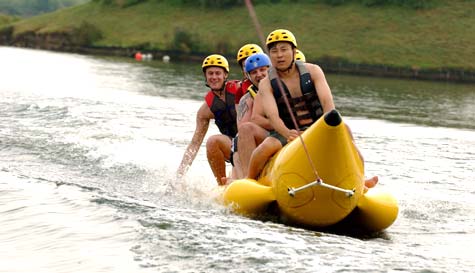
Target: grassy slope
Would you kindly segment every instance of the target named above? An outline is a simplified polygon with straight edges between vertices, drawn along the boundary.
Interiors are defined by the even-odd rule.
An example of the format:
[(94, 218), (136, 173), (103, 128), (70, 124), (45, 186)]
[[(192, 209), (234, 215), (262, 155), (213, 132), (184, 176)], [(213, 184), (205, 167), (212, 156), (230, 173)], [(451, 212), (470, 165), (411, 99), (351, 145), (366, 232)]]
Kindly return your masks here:
[(19, 16), (24, 17), (33, 16), (38, 14), (47, 12), (48, 11), (75, 5), (82, 4), (89, 0), (62, 0), (48, 1), (48, 3), (37, 3), (41, 1), (23, 0), (0, 0), (0, 13), (4, 13), (9, 14), (15, 16)]
[(20, 19), (16, 17), (3, 14), (0, 13), (0, 27), (1, 29), (2, 25), (5, 25), (19, 20)]
[[(276, 28), (287, 28), (296, 35), (299, 45), (309, 60), (314, 60), (324, 56), (341, 57), (353, 62), (424, 68), (453, 67), (475, 69), (475, 1), (467, 0), (441, 0), (442, 4), (435, 8), (426, 10), (414, 10), (394, 7), (378, 8), (369, 8), (354, 4), (335, 7), (317, 4), (288, 4), (260, 5), (255, 8), (265, 35)], [(28, 19), (15, 24), (15, 33), (30, 30), (35, 30), (43, 32), (60, 31), (80, 24), (86, 20), (95, 25), (101, 30), (105, 37), (95, 45), (120, 46), (131, 46), (148, 43), (155, 49), (172, 49), (171, 45), (177, 29), (182, 29), (191, 35), (200, 44), (199, 50), (203, 52), (214, 52), (219, 44), (227, 44), (231, 55), (242, 45), (249, 42), (259, 43), (255, 29), (245, 7), (222, 10), (215, 10), (175, 6), (154, 1), (150, 1), (127, 8), (110, 8), (91, 3)]]

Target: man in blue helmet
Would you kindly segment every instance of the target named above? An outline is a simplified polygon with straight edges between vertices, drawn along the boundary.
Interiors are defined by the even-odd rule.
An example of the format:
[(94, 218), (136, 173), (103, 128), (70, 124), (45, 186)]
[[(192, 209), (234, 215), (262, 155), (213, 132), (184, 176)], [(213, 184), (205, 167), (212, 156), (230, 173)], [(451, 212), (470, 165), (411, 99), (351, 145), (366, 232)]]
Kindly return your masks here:
[(248, 169), (249, 161), (253, 151), (268, 135), (268, 130), (273, 129), (269, 121), (265, 116), (262, 107), (258, 104), (254, 103), (258, 89), (259, 82), (267, 76), (267, 72), (271, 64), (269, 57), (263, 53), (257, 53), (248, 58), (245, 63), (245, 69), (246, 75), (253, 84), (248, 88), (248, 92), (242, 97), (238, 106), (238, 131), (240, 135), (238, 139), (239, 157), (243, 175), (240, 178), (244, 177)]
[[(251, 43), (243, 45), (237, 52), (236, 60), (238, 64), (242, 71), (244, 77), (241, 83), (241, 94), (245, 94), (250, 86), (253, 84), (247, 76), (245, 68), (245, 62), (249, 56), (258, 53), (263, 53), (262, 48), (256, 44)], [(231, 179), (243, 177), (243, 169), (241, 166), (239, 157), (237, 152), (238, 134), (232, 140), (231, 153), (229, 161), (232, 165)], [(240, 97), (235, 97), (238, 99), (236, 102), (237, 123), (239, 123), (239, 119), (245, 114), (247, 109), (238, 107)], [(222, 181), (222, 183), (228, 183), (228, 179), (220, 178)]]
[[(250, 83), (245, 93), (240, 100), (236, 110), (237, 116), (236, 120), (238, 128), (238, 134), (233, 140), (231, 151), (231, 157), (233, 158), (234, 162), (233, 172), (230, 178), (222, 177), (222, 183), (229, 183), (230, 181), (244, 177), (244, 173), (247, 169), (247, 164), (252, 151), (256, 146), (252, 140), (258, 138), (261, 142), (267, 135), (267, 131), (260, 126), (267, 126), (268, 122), (263, 115), (257, 122), (261, 125), (251, 122), (251, 117), (254, 111), (254, 98), (258, 90), (257, 88), (259, 81), (267, 76), (267, 71), (270, 66), (270, 60), (267, 55), (262, 52), (258, 52), (248, 56), (242, 64), (244, 74), (245, 72), (246, 81)], [(241, 156), (238, 151), (238, 147), (242, 148), (247, 158), (245, 162), (246, 165), (242, 165), (241, 160)], [(263, 113), (262, 108), (259, 112)], [(249, 143), (250, 148), (246, 147)]]

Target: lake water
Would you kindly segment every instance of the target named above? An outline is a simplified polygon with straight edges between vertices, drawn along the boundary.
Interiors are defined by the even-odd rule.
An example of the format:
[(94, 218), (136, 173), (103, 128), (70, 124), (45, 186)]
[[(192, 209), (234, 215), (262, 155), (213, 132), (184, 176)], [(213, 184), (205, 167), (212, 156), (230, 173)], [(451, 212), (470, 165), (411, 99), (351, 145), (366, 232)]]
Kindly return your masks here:
[[(137, 62), (131, 59), (87, 56), (4, 47), (0, 48), (0, 272), (473, 272), (475, 263), (475, 85), (468, 85), (327, 75), (337, 107), (352, 130), (357, 144), (366, 159), (366, 176), (379, 175), (381, 181), (377, 186), (392, 192), (399, 202), (400, 212), (397, 221), (381, 235), (370, 238), (358, 238), (291, 227), (274, 222), (249, 219), (233, 214), (215, 202), (210, 192), (215, 188), (215, 181), (207, 163), (203, 146), (183, 182), (175, 180), (175, 172), (194, 131), (195, 114), (206, 91), (200, 65), (196, 63)], [(218, 132), (212, 123), (207, 136)], [(234, 66), (234, 79), (240, 76)]]

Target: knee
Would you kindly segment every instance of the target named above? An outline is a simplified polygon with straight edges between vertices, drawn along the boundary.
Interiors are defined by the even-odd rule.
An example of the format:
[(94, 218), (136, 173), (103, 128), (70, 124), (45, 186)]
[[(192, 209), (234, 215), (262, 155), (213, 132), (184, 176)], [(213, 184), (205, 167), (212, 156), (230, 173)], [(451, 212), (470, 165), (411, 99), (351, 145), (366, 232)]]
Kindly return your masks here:
[(262, 143), (255, 149), (255, 151), (254, 152), (264, 158), (268, 158), (275, 154), (282, 146), (280, 145), (280, 141), (279, 143), (275, 143), (272, 141), (266, 141)]
[(282, 148), (282, 145), (279, 140), (278, 140), (274, 138), (268, 138), (268, 140), (266, 143), (266, 153), (269, 157), (273, 155), (277, 152)]
[(206, 143), (206, 148), (208, 151), (211, 150), (217, 149), (219, 146), (219, 141), (217, 137), (213, 136), (212, 136), (210, 137), (209, 137)]
[(244, 123), (240, 125), (239, 130), (239, 134), (242, 135), (246, 136), (252, 134), (254, 126), (254, 123), (250, 122), (244, 122)]

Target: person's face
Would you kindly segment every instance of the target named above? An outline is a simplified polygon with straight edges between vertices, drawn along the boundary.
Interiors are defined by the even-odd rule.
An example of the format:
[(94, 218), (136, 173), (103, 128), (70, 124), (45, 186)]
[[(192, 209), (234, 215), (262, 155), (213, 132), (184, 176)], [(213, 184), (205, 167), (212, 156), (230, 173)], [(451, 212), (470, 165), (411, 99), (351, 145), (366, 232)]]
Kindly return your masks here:
[(267, 76), (268, 72), (268, 66), (263, 66), (265, 67), (260, 67), (253, 70), (249, 72), (249, 76), (252, 83), (256, 86), (258, 86), (259, 82), (265, 77)]
[(270, 49), (269, 53), (272, 64), (276, 69), (281, 70), (287, 69), (291, 64), (293, 60), (294, 54), (294, 49), (290, 43), (286, 42), (276, 42)]
[(206, 82), (212, 90), (217, 90), (221, 89), (224, 84), (225, 81), (227, 76), (227, 73), (223, 68), (219, 67), (207, 67), (205, 71)]

